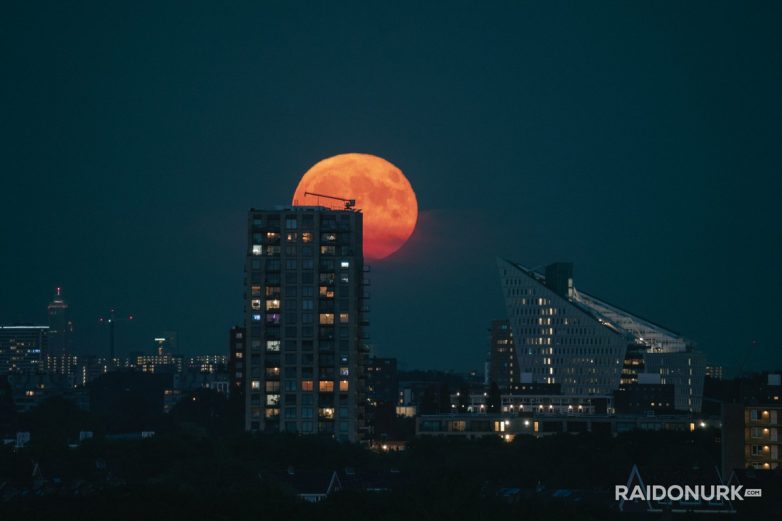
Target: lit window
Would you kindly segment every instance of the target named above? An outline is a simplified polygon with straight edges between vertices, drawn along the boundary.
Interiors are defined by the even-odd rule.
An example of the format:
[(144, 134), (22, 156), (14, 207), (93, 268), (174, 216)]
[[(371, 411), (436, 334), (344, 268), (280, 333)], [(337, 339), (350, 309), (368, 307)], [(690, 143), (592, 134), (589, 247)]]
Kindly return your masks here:
[(280, 389), (280, 382), (278, 381), (267, 381), (265, 384), (265, 391), (268, 393), (278, 393)]
[(252, 320), (255, 321), (260, 321), (261, 319), (261, 315), (259, 314), (253, 314), (252, 316)]
[(251, 383), (251, 389), (254, 390), (260, 390), (261, 388), (261, 382), (258, 380), (252, 380)]
[(348, 380), (340, 380), (339, 383), (339, 391), (342, 392), (347, 392), (349, 389), (349, 384)]
[(333, 419), (334, 417), (334, 408), (320, 408), (319, 411), (319, 417), (329, 419)]
[(322, 324), (334, 324), (334, 314), (332, 313), (321, 313), (319, 317), (319, 323)]
[(280, 368), (278, 367), (267, 367), (266, 370), (266, 375), (272, 377), (279, 377), (280, 373)]
[(251, 305), (252, 309), (257, 310), (261, 308), (261, 303), (260, 299), (254, 299), (251, 301)]
[(252, 254), (256, 256), (262, 255), (262, 245), (253, 245), (252, 248)]
[(270, 352), (279, 352), (280, 350), (280, 344), (281, 344), (280, 340), (268, 340), (266, 343), (266, 350)]
[(267, 240), (272, 241), (280, 240), (279, 239), (279, 233), (275, 232), (267, 232), (266, 235)]
[(342, 260), (340, 263), (340, 267), (343, 268), (349, 268), (350, 264), (351, 263), (347, 260)]
[(267, 394), (266, 397), (266, 405), (269, 406), (275, 406), (279, 405), (280, 398), (280, 394)]
[(324, 380), (319, 382), (319, 391), (322, 392), (333, 392), (334, 390), (334, 381)]
[(304, 232), (301, 234), (301, 238), (302, 242), (307, 243), (311, 242), (312, 240), (312, 233), (310, 232)]
[(274, 299), (270, 300), (266, 300), (266, 310), (276, 310), (280, 309), (280, 300), (278, 299)]
[(335, 246), (331, 245), (325, 245), (320, 247), (320, 251), (321, 255), (333, 255), (337, 252)]
[(290, 242), (295, 242), (297, 239), (297, 233), (287, 233), (286, 238), (287, 241)]
[(314, 387), (313, 385), (313, 381), (311, 380), (302, 380), (301, 383), (301, 390), (304, 391), (312, 391)]
[(349, 314), (347, 313), (340, 313), (339, 317), (340, 323), (342, 323), (344, 324), (349, 322)]
[(265, 411), (265, 417), (268, 418), (278, 417), (279, 415), (279, 408), (267, 408)]
[(340, 376), (348, 376), (349, 374), (349, 368), (347, 367), (340, 367)]

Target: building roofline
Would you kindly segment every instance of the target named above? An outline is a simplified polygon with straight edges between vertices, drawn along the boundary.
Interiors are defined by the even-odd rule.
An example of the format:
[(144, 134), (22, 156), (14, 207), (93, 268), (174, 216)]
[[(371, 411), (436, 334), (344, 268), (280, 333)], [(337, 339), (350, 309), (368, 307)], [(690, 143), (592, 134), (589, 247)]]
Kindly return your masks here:
[(623, 313), (664, 331), (668, 333), (679, 337), (686, 341), (681, 334), (667, 327), (650, 320), (633, 312), (628, 311), (623, 308), (609, 302), (603, 299), (596, 297), (592, 294), (577, 290), (577, 292), (601, 303), (607, 306), (615, 309), (619, 312)]
[[(575, 293), (580, 294), (618, 312), (629, 316), (655, 329), (659, 329), (665, 333), (679, 338), (687, 344), (692, 344), (683, 335), (669, 328), (652, 321), (637, 314), (626, 310), (602, 299), (594, 296), (590, 293), (581, 291), (574, 287)], [(528, 268), (516, 262), (503, 258), (498, 257), (498, 259), (508, 263), (519, 269), (535, 281), (545, 286), (545, 276), (531, 268)], [(599, 312), (593, 309), (586, 304), (576, 300), (566, 299), (572, 304), (586, 312), (611, 329), (620, 329), (628, 333), (632, 334), (632, 332), (626, 330), (620, 326), (615, 326), (612, 324), (606, 324), (602, 322)]]
[(324, 211), (346, 213), (362, 213), (361, 208), (346, 208), (342, 207), (336, 208), (332, 208), (320, 205), (277, 205), (270, 208), (259, 208), (251, 207), (248, 212), (270, 212), (291, 211), (295, 212), (308, 211)]
[[(559, 295), (557, 296), (602, 326), (616, 334), (625, 337), (631, 333), (623, 329), (618, 328), (598, 315), (590, 308), (578, 302)], [(553, 293), (552, 289), (545, 285), (545, 277), (541, 274), (516, 262), (501, 258), (497, 258), (515, 267), (534, 281)]]
[(29, 329), (40, 330), (49, 329), (49, 326), (37, 325), (18, 325), (6, 326), (0, 325), (0, 329)]

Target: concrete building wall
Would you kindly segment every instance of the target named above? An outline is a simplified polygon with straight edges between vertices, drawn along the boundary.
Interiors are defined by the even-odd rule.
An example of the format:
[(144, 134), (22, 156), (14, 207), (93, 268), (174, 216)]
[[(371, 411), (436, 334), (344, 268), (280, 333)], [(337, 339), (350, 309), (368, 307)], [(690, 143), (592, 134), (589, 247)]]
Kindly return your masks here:
[(365, 294), (362, 246), (362, 213), (351, 210), (331, 210), (321, 207), (291, 207), (275, 210), (251, 210), (248, 215), (247, 251), (245, 277), (246, 385), (246, 426), (248, 430), (277, 430), (310, 434), (319, 433), (332, 434), (339, 439), (357, 441), (364, 429), (364, 399), (366, 351), (364, 346), (366, 321), (363, 303)]

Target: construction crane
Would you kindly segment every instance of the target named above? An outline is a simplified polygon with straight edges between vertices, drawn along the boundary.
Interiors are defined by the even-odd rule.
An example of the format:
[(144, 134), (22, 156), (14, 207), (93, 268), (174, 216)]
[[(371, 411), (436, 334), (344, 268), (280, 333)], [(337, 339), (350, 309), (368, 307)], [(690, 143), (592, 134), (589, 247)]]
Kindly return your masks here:
[(121, 320), (124, 321), (133, 321), (135, 317), (131, 314), (126, 317), (116, 317), (114, 309), (111, 309), (107, 317), (99, 317), (98, 322), (102, 325), (108, 325), (109, 329), (109, 362), (112, 364), (115, 356), (115, 323)]
[(345, 209), (350, 209), (354, 207), (356, 203), (356, 199), (348, 199), (340, 197), (322, 194), (309, 192), (305, 191), (304, 195), (305, 197), (309, 195), (313, 196), (342, 201), (344, 203)]

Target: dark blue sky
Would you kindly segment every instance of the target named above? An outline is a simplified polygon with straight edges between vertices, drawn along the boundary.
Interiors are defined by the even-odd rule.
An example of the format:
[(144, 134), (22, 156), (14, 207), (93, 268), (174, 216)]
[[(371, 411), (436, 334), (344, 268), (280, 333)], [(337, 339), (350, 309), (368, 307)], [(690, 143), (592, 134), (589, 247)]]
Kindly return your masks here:
[(342, 152), (368, 152), (387, 158), (404, 170), (417, 193), (422, 217), (412, 242), (394, 259), (373, 265), (372, 334), (378, 354), (397, 356), (407, 367), (478, 368), (485, 356), (488, 320), (505, 315), (494, 258), (502, 255), (533, 267), (557, 260), (575, 261), (577, 287), (663, 324), (697, 341), (712, 361), (735, 369), (753, 339), (758, 343), (748, 365), (758, 368), (782, 365), (778, 337), (781, 235), (777, 200), (782, 172), (782, 4), (775, 2), (473, 2), (433, 3), (367, 2), (127, 3), (24, 2), (5, 3), (0, 18), (0, 172), (0, 322), (45, 320), (45, 306), (55, 285), (64, 285), (84, 350), (106, 348), (94, 319), (112, 305), (138, 316), (137, 323), (121, 332), (122, 348), (151, 347), (151, 338), (166, 329), (177, 330), (185, 352), (224, 351), (229, 327), (241, 320), (244, 223), (246, 209), (289, 203), (299, 177), (319, 159)]

